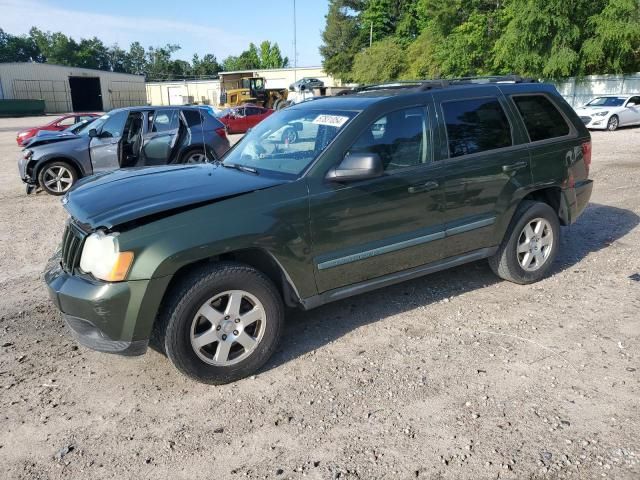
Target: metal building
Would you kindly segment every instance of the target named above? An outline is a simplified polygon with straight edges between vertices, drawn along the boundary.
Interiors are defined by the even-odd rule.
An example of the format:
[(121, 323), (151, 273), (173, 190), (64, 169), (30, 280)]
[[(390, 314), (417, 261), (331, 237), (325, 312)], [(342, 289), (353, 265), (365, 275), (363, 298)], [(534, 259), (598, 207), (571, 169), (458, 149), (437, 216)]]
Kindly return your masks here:
[(0, 100), (39, 99), (44, 100), (46, 113), (58, 113), (76, 111), (107, 111), (115, 108), (146, 104), (145, 80), (143, 76), (41, 63), (0, 63)]
[(191, 104), (195, 103), (200, 104), (217, 105), (220, 97), (220, 81), (216, 79), (210, 80), (167, 81), (159, 82), (148, 82), (146, 85), (146, 95), (147, 103), (151, 105), (178, 105)]
[[(215, 106), (220, 103), (221, 83), (219, 79), (212, 79), (208, 80), (195, 80), (150, 82), (146, 83), (147, 103), (153, 105), (177, 105), (194, 103), (199, 104), (207, 104)], [(284, 89), (296, 81), (304, 77), (309, 77), (322, 80), (327, 87), (332, 87), (340, 85), (338, 81), (323, 71), (322, 67), (298, 67), (300, 68), (258, 69), (228, 72), (220, 72), (221, 76), (238, 78), (258, 76), (265, 78), (266, 88), (279, 89)], [(238, 83), (234, 88), (240, 88)]]

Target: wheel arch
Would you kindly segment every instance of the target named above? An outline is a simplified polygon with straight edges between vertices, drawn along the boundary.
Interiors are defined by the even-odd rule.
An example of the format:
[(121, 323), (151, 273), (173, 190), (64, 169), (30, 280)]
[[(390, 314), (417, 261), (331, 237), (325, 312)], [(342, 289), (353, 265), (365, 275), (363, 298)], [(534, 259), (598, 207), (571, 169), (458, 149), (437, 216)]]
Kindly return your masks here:
[(35, 165), (33, 173), (33, 178), (38, 179), (40, 173), (47, 165), (57, 161), (68, 163), (74, 169), (78, 179), (82, 178), (85, 174), (79, 162), (75, 159), (71, 157), (62, 155), (55, 155), (41, 160)]
[(174, 273), (171, 280), (167, 286), (163, 299), (167, 297), (172, 289), (187, 277), (195, 270), (206, 268), (210, 264), (223, 261), (231, 261), (250, 266), (267, 276), (278, 290), (285, 304), (289, 307), (297, 307), (300, 303), (301, 298), (290, 276), (280, 262), (269, 252), (261, 248), (254, 247), (241, 249), (201, 259), (182, 266)]

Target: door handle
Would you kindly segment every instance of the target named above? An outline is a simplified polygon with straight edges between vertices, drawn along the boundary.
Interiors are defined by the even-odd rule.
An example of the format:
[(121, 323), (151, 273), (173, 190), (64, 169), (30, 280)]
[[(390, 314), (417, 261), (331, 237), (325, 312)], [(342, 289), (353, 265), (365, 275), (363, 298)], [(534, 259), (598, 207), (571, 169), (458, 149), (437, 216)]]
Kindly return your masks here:
[(528, 162), (522, 161), (523, 162), (518, 162), (513, 164), (507, 165), (503, 165), (502, 167), (502, 171), (506, 173), (516, 171), (527, 167), (528, 166)]
[(435, 181), (430, 181), (423, 184), (415, 185), (408, 187), (408, 192), (412, 194), (415, 193), (427, 192), (428, 191), (433, 190), (439, 187), (439, 183)]

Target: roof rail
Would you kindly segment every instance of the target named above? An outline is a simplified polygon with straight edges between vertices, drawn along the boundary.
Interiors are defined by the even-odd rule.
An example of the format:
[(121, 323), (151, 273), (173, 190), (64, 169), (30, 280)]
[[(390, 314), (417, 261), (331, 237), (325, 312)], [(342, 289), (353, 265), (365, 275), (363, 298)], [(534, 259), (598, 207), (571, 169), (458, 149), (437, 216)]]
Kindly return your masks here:
[(355, 89), (353, 93), (356, 93), (379, 90), (412, 89), (420, 91), (430, 90), (436, 88), (445, 88), (451, 86), (470, 84), (509, 83), (537, 83), (537, 80), (529, 77), (522, 77), (518, 75), (495, 75), (493, 76), (481, 76), (416, 80), (407, 80), (368, 85), (363, 86)]

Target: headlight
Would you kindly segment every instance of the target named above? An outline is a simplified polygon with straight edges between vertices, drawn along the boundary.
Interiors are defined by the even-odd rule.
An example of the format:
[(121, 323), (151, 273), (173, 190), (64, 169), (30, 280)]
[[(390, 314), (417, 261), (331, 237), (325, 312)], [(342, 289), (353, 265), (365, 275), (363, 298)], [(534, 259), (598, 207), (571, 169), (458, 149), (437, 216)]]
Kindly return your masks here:
[(120, 252), (118, 242), (117, 235), (111, 234), (106, 234), (102, 231), (97, 231), (89, 236), (86, 240), (83, 249), (80, 262), (80, 268), (86, 273), (90, 273), (98, 279), (111, 282), (121, 281), (125, 279), (133, 261), (133, 252)]
[(30, 133), (28, 132), (20, 132), (17, 136), (21, 138), (22, 137), (26, 136)]
[(24, 150), (23, 155), (25, 159), (30, 159), (32, 156), (34, 151), (26, 149), (28, 150)]
[(605, 116), (610, 112), (608, 111), (603, 111), (595, 113), (594, 112), (594, 116)]

